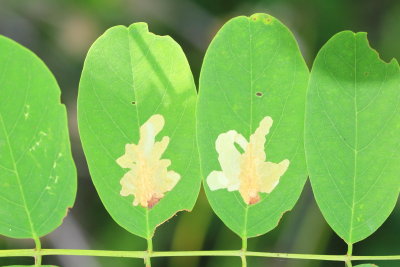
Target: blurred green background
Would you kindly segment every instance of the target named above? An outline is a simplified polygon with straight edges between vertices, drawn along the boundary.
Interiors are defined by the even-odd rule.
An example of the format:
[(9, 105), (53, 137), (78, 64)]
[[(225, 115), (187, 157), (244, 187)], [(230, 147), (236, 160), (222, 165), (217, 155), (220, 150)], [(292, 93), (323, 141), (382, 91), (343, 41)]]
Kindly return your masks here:
[[(140, 21), (148, 22), (151, 32), (162, 35), (170, 35), (181, 44), (188, 58), (197, 82), (205, 50), (218, 29), (229, 19), (238, 15), (248, 15), (258, 12), (266, 12), (278, 18), (294, 32), (309, 67), (321, 46), (334, 34), (345, 29), (368, 32), (371, 45), (379, 51), (383, 59), (388, 60), (393, 57), (400, 59), (400, 0), (284, 0), (81, 0), (0, 0), (0, 33), (19, 42), (35, 52), (43, 59), (55, 75), (63, 92), (62, 99), (69, 111), (69, 122), (73, 151), (79, 174), (79, 185), (76, 203), (61, 227), (43, 239), (43, 247), (48, 248), (103, 249), (112, 250), (144, 250), (146, 246), (144, 240), (134, 236), (118, 226), (105, 211), (97, 195), (90, 178), (78, 135), (76, 116), (76, 101), (79, 78), (86, 52), (95, 39), (109, 27), (121, 24), (126, 25)], [(249, 240), (249, 250), (297, 253), (346, 254), (346, 245), (328, 227), (316, 205), (308, 182), (295, 209), (284, 215), (279, 227), (265, 235)], [(154, 240), (155, 250), (210, 250), (239, 249), (241, 245), (239, 238), (223, 225), (210, 209), (202, 191), (193, 212), (179, 214), (158, 228)], [(379, 230), (367, 239), (355, 245), (355, 254), (360, 255), (400, 254), (400, 211), (398, 206), (394, 212)], [(58, 264), (65, 267), (80, 266), (90, 267), (111, 266), (144, 266), (141, 259), (103, 258), (64, 256), (53, 256), (44, 258), (45, 264)], [(183, 257), (153, 259), (154, 266), (240, 266), (240, 259), (224, 257)], [(248, 258), (249, 266), (292, 267), (343, 266), (343, 263), (259, 258)], [(15, 240), (0, 236), (0, 249), (33, 248), (33, 242), (28, 240)], [(32, 264), (31, 258), (18, 258), (10, 259), (0, 258), (0, 265), (15, 264)], [(378, 262), (381, 267), (400, 266), (400, 262)]]

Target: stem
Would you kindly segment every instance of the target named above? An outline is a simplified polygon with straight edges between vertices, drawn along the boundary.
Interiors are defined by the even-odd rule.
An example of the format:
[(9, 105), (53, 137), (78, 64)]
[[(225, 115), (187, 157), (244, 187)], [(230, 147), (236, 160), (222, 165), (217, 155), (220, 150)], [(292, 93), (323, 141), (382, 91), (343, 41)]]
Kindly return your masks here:
[(345, 262), (347, 267), (352, 267), (352, 263), (351, 261), (353, 250), (353, 245), (352, 243), (348, 243), (348, 245), (347, 258)]
[(247, 237), (242, 237), (242, 247), (241, 252), (242, 250), (241, 257), (242, 263), (242, 267), (247, 267), (247, 261), (246, 257), (247, 249)]
[[(247, 249), (247, 227), (248, 213), (249, 205), (247, 205), (245, 206), (244, 225), (244, 231), (242, 235), (242, 250), (241, 248), (242, 253), (241, 255), (242, 267), (247, 267), (247, 261), (246, 257)], [(251, 123), (250, 126), (250, 132), (252, 132), (251, 127)]]
[(146, 219), (147, 237), (147, 251), (145, 259), (144, 258), (146, 267), (151, 267), (151, 255), (153, 252), (152, 234), (150, 233), (149, 222), (149, 209), (146, 209)]
[(145, 262), (146, 267), (151, 267), (151, 258), (153, 251), (153, 247), (152, 238), (150, 237), (148, 238), (147, 239), (147, 251), (146, 255)]
[(38, 253), (34, 256), (35, 262), (35, 266), (41, 266), (42, 262), (41, 246), (41, 242), (39, 237), (35, 237), (34, 239), (35, 245), (35, 251)]
[[(205, 256), (226, 256), (239, 257), (243, 255), (250, 257), (280, 258), (285, 259), (298, 259), (345, 262), (350, 259), (352, 261), (400, 261), (400, 255), (367, 256), (330, 255), (301, 254), (281, 253), (258, 252), (250, 251), (244, 252), (240, 250), (225, 250), (221, 251), (156, 251), (151, 253), (151, 257), (160, 257)], [(13, 250), (0, 250), (0, 257), (31, 257), (53, 255), (85, 256), (106, 257), (118, 257), (144, 259), (148, 256), (148, 251), (119, 251), (97, 250), (64, 249), (42, 249), (38, 251), (35, 249), (17, 249)]]

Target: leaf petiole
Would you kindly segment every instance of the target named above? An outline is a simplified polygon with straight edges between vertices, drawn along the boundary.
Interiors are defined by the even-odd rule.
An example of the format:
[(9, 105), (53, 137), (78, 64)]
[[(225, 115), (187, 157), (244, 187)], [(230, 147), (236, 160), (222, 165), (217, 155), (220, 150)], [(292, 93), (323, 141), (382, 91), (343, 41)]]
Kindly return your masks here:
[(35, 251), (38, 253), (34, 256), (35, 262), (35, 266), (41, 266), (42, 262), (41, 246), (41, 242), (39, 237), (36, 236), (34, 239), (35, 245)]

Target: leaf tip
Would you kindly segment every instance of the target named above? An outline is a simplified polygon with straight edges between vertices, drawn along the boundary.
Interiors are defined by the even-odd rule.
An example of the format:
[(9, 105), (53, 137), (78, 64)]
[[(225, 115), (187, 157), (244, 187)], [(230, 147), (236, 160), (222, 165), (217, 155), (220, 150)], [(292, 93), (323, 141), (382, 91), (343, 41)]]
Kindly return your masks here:
[(259, 21), (264, 23), (265, 24), (271, 24), (275, 19), (275, 18), (268, 14), (264, 13), (256, 13), (250, 16), (250, 18), (251, 21)]
[(143, 32), (145, 33), (149, 32), (149, 28), (147, 23), (143, 22), (137, 22), (132, 24), (127, 28), (131, 31)]

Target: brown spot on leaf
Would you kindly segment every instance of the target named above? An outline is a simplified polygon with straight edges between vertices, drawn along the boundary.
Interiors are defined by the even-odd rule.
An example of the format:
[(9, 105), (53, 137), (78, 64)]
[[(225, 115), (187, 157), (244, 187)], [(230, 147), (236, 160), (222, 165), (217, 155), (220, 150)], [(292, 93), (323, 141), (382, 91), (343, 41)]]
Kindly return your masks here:
[(249, 199), (249, 203), (247, 204), (255, 204), (259, 202), (260, 201), (260, 197), (257, 193), (255, 196), (251, 196)]
[(149, 205), (147, 206), (148, 208), (152, 208), (153, 206), (159, 202), (160, 198), (159, 198), (155, 196), (154, 196), (149, 200), (148, 200), (147, 204)]

